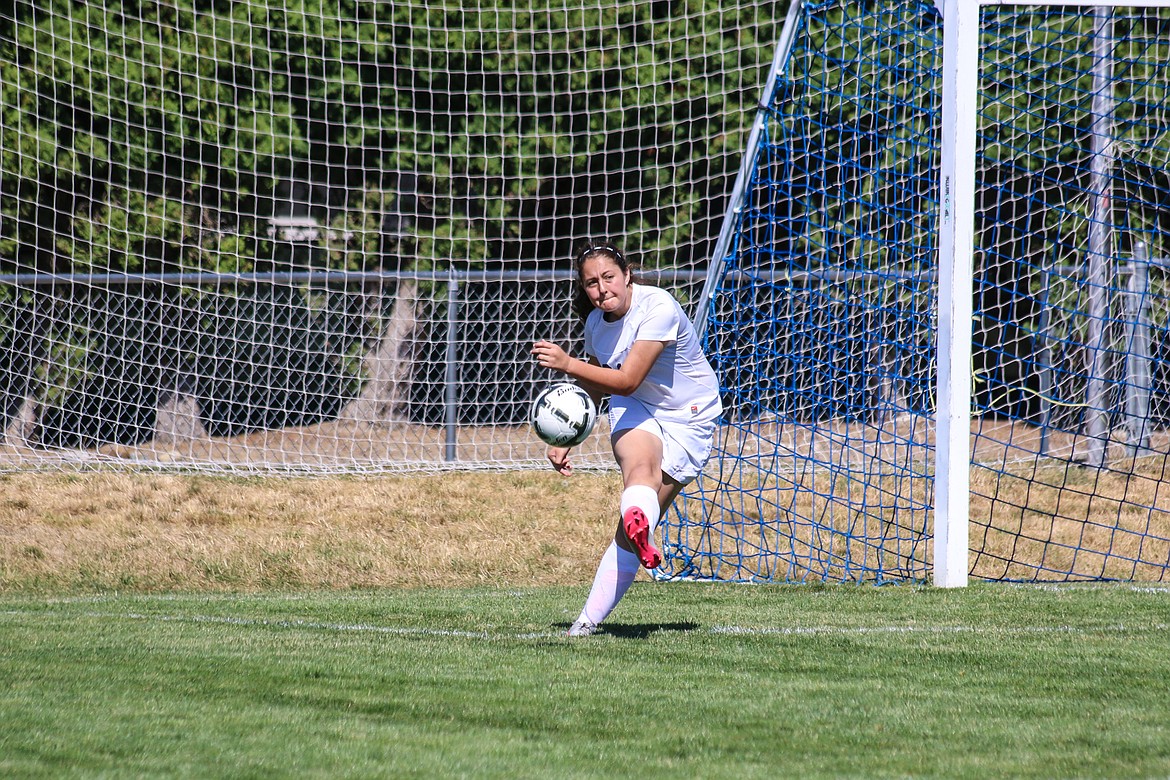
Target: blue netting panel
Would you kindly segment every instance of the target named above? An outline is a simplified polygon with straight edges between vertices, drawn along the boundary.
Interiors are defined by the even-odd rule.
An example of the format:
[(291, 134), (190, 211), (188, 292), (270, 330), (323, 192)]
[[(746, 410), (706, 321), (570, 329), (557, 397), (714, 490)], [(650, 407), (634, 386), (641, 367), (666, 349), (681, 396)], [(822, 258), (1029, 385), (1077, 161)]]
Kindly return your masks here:
[(727, 409), (713, 468), (691, 488), (684, 503), (686, 521), (668, 528), (671, 575), (751, 581), (920, 579), (926, 576), (930, 483), (928, 474), (935, 289), (934, 263), (938, 104), (942, 25), (932, 3), (900, 3), (874, 14), (846, 2), (805, 7), (795, 45), (769, 101), (767, 122), (733, 247), (711, 301), (707, 348), (724, 386)]
[[(782, 76), (766, 101), (767, 118), (745, 200), (707, 312), (707, 347), (723, 384), (727, 413), (710, 469), (687, 492), (665, 529), (666, 577), (754, 581), (922, 581), (931, 567), (937, 225), (942, 23), (931, 2), (806, 4)], [(1170, 113), (1165, 62), (1170, 61), (1170, 10), (1115, 8), (1105, 26), (1084, 8), (1005, 8), (983, 11), (977, 177), (973, 384), (971, 574), (979, 578), (1032, 580), (1165, 579), (1170, 565), (1170, 491), (1166, 485), (1170, 396), (1166, 240), (1170, 219)]]

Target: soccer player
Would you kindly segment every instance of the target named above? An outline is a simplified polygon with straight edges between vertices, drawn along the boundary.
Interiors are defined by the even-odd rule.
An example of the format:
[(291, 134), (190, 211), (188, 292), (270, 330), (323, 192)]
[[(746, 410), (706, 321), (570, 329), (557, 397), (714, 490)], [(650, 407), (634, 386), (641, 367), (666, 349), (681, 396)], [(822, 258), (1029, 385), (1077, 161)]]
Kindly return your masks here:
[[(531, 352), (540, 366), (558, 371), (576, 380), (598, 402), (608, 394), (612, 450), (623, 479), (619, 520), (614, 539), (603, 555), (584, 608), (568, 632), (569, 636), (588, 636), (595, 633), (634, 581), (640, 564), (650, 570), (660, 565), (661, 556), (653, 541), (655, 526), (684, 486), (698, 476), (710, 454), (716, 422), (722, 411), (716, 375), (704, 354), (692, 324), (674, 298), (664, 290), (636, 283), (629, 262), (617, 246), (609, 242), (594, 242), (579, 252), (575, 259), (582, 300), (587, 306), (584, 349), (588, 360), (571, 357), (561, 346), (542, 340), (535, 343)], [(570, 447), (548, 447), (547, 456), (555, 471), (563, 475), (571, 474)]]

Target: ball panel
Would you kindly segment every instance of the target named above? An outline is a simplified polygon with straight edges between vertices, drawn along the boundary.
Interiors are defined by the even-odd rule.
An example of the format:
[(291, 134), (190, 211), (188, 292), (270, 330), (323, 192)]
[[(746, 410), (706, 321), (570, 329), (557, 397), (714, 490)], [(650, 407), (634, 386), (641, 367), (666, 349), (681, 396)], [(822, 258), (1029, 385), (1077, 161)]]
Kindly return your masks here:
[(552, 446), (577, 446), (590, 435), (596, 420), (596, 407), (591, 397), (583, 389), (571, 383), (561, 382), (550, 386), (541, 392), (533, 402), (531, 413), (531, 421), (534, 431), (541, 440)]

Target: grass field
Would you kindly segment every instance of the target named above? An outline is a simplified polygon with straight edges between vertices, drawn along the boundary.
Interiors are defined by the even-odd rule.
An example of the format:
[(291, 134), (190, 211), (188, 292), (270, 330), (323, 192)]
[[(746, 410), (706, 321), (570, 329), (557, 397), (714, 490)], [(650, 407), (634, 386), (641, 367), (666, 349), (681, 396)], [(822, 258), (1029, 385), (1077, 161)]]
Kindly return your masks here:
[[(582, 601), (609, 524), (612, 474), (562, 480), (526, 475), (303, 482), (117, 475), (0, 478), (0, 776), (7, 777), (1114, 777), (1170, 777), (1170, 587), (1140, 584), (1037, 586), (977, 584), (959, 591), (907, 586), (747, 586), (638, 581), (599, 636), (577, 641), (562, 636)], [(502, 495), (552, 509), (550, 514), (501, 510)], [(441, 538), (435, 549), (398, 549)], [(444, 559), (465, 562), (444, 571)]]

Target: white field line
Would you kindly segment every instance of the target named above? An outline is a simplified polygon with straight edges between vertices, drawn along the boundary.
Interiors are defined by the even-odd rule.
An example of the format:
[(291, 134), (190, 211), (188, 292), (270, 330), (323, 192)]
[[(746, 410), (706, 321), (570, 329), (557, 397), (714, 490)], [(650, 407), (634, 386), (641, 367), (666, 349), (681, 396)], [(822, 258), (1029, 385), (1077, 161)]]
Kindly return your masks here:
[[(1098, 626), (1022, 626), (988, 627), (956, 625), (932, 626), (821, 626), (755, 627), (728, 625), (718, 625), (692, 630), (700, 633), (734, 636), (824, 636), (913, 635), (1030, 635), (1063, 634), (1073, 635), (1100, 634), (1162, 633), (1170, 631), (1170, 623), (1149, 624), (1114, 624)], [(154, 615), (138, 613), (97, 612), (89, 611), (78, 616), (94, 619), (225, 625), (345, 633), (368, 633), (384, 635), (499, 640), (525, 640), (563, 637), (563, 632), (496, 633), (489, 631), (470, 631), (308, 621), (296, 619), (276, 620), (200, 615)], [(15, 617), (57, 617), (61, 613), (17, 610), (7, 610), (0, 614)]]
[[(775, 627), (716, 625), (694, 630), (703, 633), (734, 636), (824, 636), (996, 634), (1001, 635), (1123, 633), (1158, 633), (1170, 631), (1170, 624), (1157, 623), (1148, 625), (1116, 624), (1090, 627), (1072, 626), (1029, 626), (989, 627), (954, 625), (944, 626), (783, 626)], [(563, 632), (495, 633), (488, 631), (469, 631), (360, 624), (328, 623), (293, 619), (271, 620), (201, 615), (154, 615), (141, 613), (102, 612), (90, 611), (82, 614), (89, 618), (214, 624), (307, 630), (343, 633), (368, 633), (399, 636), (462, 638), (486, 640), (524, 640), (563, 637)], [(1161, 596), (1170, 596), (1170, 586), (1144, 583), (1017, 583), (1003, 586), (1051, 591), (1118, 588)], [(220, 602), (236, 600), (232, 595), (215, 594), (193, 599), (190, 595), (154, 594), (133, 597), (144, 602), (189, 602), (193, 600)], [(29, 601), (39, 606), (55, 604), (99, 604), (121, 598), (116, 595), (92, 595)], [(313, 596), (304, 594), (252, 594), (242, 599), (286, 602), (309, 601)], [(25, 610), (0, 611), (5, 616), (50, 616), (56, 613)], [(508, 594), (521, 599), (526, 595), (522, 590)], [(352, 594), (353, 601), (369, 598), (360, 594)]]
[[(86, 618), (116, 620), (227, 625), (247, 627), (298, 629), (341, 633), (345, 632), (368, 633), (407, 636), (430, 636), (481, 639), (508, 638), (508, 635), (493, 635), (486, 631), (469, 631), (383, 626), (364, 624), (323, 623), (296, 619), (274, 620), (201, 615), (155, 615), (139, 613), (122, 613), (86, 611), (76, 616)], [(65, 613), (16, 610), (0, 612), (4, 616), (39, 617), (55, 617)], [(546, 634), (515, 634), (511, 638), (542, 637)]]
[(847, 636), (884, 635), (907, 635), (912, 634), (935, 635), (960, 634), (986, 635), (1068, 634), (1072, 635), (1097, 634), (1156, 633), (1170, 631), (1170, 624), (1157, 623), (1145, 625), (1129, 625), (1117, 624), (1091, 627), (1079, 626), (1026, 626), (984, 627), (953, 625), (947, 626), (808, 627), (750, 628), (734, 626), (713, 626), (705, 630), (711, 633), (737, 635), (824, 635)]
[[(46, 598), (14, 596), (3, 600), (9, 603), (23, 602), (39, 605), (66, 604), (96, 604), (130, 600), (146, 603), (170, 602), (183, 603), (201, 602), (218, 603), (237, 601), (296, 602), (311, 601), (320, 597), (320, 593), (253, 593), (240, 595), (212, 592), (205, 594), (128, 594), (116, 593), (50, 597)], [(1170, 597), (1170, 583), (1082, 582), (1068, 583), (1004, 583), (990, 587), (1056, 592), (1090, 590), (1122, 590)], [(461, 595), (461, 599), (510, 597), (523, 599), (530, 594), (522, 590), (507, 592), (487, 589), (482, 591), (469, 590)], [(349, 593), (329, 593), (329, 599), (335, 601), (368, 601), (376, 596), (358, 591)], [(759, 586), (749, 583), (727, 583), (728, 587), (754, 588)], [(901, 586), (928, 592), (933, 587), (925, 585), (907, 585)], [(864, 588), (866, 585), (842, 584), (841, 588)], [(645, 583), (668, 588), (671, 583)], [(802, 585), (792, 584), (793, 592), (798, 593)]]

